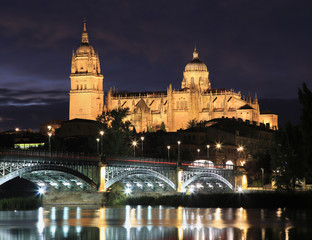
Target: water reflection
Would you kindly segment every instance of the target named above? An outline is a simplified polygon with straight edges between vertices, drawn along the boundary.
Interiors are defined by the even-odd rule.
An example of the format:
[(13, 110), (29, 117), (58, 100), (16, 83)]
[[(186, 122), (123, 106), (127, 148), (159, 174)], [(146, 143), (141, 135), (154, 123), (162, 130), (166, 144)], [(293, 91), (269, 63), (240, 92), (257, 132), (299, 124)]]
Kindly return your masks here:
[(271, 210), (263, 209), (230, 209), (212, 208), (208, 209), (196, 208), (173, 208), (161, 206), (153, 207), (138, 206), (134, 207), (127, 206), (123, 208), (102, 208), (62, 207), (40, 208), (36, 211), (14, 211), (0, 212), (0, 239), (98, 239), (102, 240), (115, 239), (148, 239), (152, 240), (169, 239), (194, 239), (198, 240), (207, 239), (224, 239), (228, 240), (241, 239), (309, 239), (312, 233), (310, 226), (312, 225), (312, 211), (299, 210), (291, 211), (284, 209)]

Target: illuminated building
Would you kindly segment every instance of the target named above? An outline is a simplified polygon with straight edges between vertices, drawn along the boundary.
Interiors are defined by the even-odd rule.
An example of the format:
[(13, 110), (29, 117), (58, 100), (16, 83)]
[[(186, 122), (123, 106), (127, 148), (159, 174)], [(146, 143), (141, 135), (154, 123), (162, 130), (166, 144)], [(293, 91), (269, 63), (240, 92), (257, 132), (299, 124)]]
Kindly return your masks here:
[(183, 78), (181, 84), (181, 89), (175, 91), (170, 84), (166, 91), (130, 93), (119, 93), (115, 90), (109, 90), (106, 97), (104, 106), (103, 100), (104, 96), (102, 85), (103, 76), (100, 73), (100, 68), (98, 55), (94, 53), (94, 49), (89, 44), (85, 23), (82, 39), (82, 43), (73, 55), (71, 76), (70, 107), (70, 119), (78, 118), (96, 120), (96, 117), (104, 111), (108, 111), (120, 108), (129, 108), (129, 114), (128, 118), (138, 132), (158, 130), (163, 124), (167, 131), (175, 131), (186, 128), (189, 121), (195, 119), (199, 122), (223, 117), (228, 118), (242, 119), (244, 121), (256, 125), (264, 124), (272, 129), (277, 129), (278, 125), (278, 116), (270, 113), (261, 114), (257, 96), (253, 100), (249, 95), (245, 100), (240, 93), (233, 90), (219, 89), (212, 89), (207, 66), (199, 59), (198, 50), (194, 48), (192, 61), (187, 64), (183, 73)]

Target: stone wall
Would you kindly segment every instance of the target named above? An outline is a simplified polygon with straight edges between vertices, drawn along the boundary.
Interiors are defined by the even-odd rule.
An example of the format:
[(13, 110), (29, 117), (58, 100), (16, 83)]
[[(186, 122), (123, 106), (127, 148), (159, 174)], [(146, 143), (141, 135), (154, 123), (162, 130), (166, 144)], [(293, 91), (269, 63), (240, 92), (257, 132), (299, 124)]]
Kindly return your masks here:
[(49, 192), (44, 195), (42, 201), (44, 206), (45, 205), (98, 205), (102, 206), (105, 205), (106, 201), (106, 195), (105, 193), (97, 192)]

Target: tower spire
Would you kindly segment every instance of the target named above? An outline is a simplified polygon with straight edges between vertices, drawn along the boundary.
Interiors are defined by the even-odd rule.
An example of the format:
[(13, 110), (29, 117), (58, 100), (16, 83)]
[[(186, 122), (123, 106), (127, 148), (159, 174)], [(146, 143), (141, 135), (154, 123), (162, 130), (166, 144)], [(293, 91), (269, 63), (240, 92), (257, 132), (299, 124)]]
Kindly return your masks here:
[(87, 35), (86, 28), (86, 18), (84, 18), (83, 25), (82, 41), (82, 43), (87, 44), (89, 44), (88, 33)]
[(84, 32), (86, 32), (86, 18), (84, 18), (83, 24), (84, 22), (83, 31)]

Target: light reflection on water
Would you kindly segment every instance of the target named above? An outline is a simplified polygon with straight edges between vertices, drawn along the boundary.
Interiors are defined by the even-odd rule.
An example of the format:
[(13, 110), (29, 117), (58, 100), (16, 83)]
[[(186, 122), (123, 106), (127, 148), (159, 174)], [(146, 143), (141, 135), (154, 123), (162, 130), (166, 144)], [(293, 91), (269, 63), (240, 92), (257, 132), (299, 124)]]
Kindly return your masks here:
[(35, 211), (0, 211), (0, 239), (90, 239), (108, 240), (113, 239), (148, 239), (152, 240), (169, 239), (194, 239), (198, 240), (209, 239), (224, 239), (228, 240), (241, 239), (310, 239), (312, 232), (312, 211), (279, 209), (275, 210), (260, 209), (208, 208), (173, 208), (161, 206), (153, 207), (138, 206), (134, 207), (127, 206), (123, 208), (105, 208), (63, 207), (52, 207), (40, 208)]

